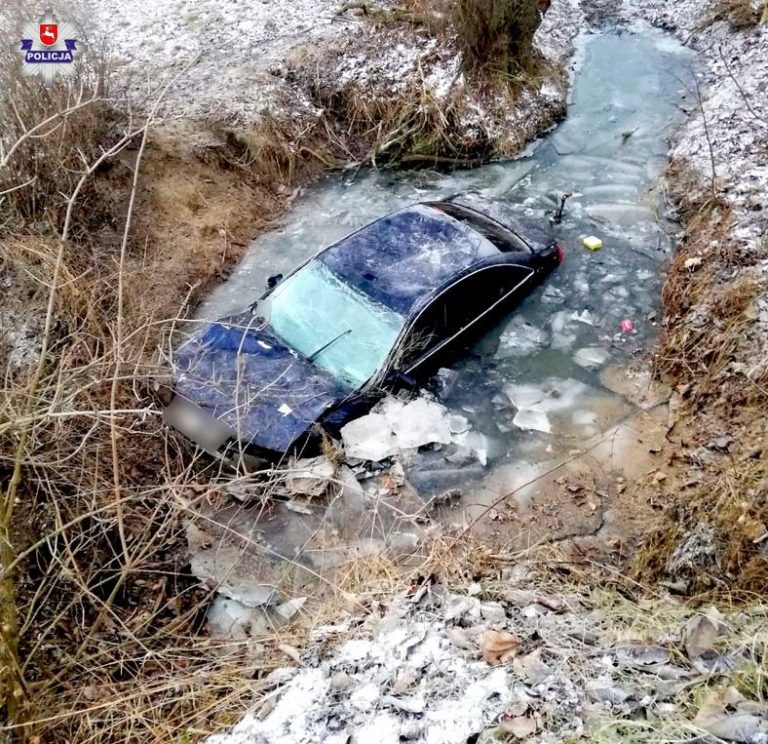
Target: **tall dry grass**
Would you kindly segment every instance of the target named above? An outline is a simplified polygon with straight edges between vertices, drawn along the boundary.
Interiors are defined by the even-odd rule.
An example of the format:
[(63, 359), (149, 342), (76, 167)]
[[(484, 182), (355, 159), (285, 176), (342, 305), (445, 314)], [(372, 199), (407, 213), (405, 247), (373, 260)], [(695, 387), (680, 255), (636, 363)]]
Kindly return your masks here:
[(40, 333), (31, 341), (34, 363), (22, 367), (7, 359), (0, 388), (0, 703), (0, 739), (73, 742), (166, 741), (183, 736), (194, 738), (227, 722), (227, 711), (240, 712), (259, 695), (259, 661), (221, 655), (202, 631), (210, 594), (189, 572), (183, 522), (209, 494), (212, 464), (184, 456), (184, 448), (161, 424), (157, 381), (176, 318), (136, 312), (133, 295), (142, 291), (141, 242), (132, 225), (146, 148), (163, 94), (158, 90), (143, 116), (133, 116), (125, 101), (89, 83), (89, 75), (47, 91), (33, 78), (20, 78), (17, 66), (0, 65), (3, 70), (0, 139), (0, 266), (10, 281), (3, 296), (5, 330), (36, 314)]

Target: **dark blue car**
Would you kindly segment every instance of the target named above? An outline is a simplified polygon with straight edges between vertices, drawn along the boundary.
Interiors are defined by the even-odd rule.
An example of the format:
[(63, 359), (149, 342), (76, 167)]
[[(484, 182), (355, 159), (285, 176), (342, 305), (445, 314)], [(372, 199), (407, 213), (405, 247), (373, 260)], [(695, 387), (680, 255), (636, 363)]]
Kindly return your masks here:
[(420, 203), (382, 217), (315, 255), (267, 291), (250, 309), (208, 325), (178, 348), (174, 361), (174, 399), (166, 410), (166, 421), (207, 451), (252, 467), (276, 462), (285, 455), (313, 447), (326, 431), (335, 435), (347, 421), (367, 411), (385, 392), (414, 386), (508, 312), (563, 260), (561, 248), (538, 226), (524, 223), (500, 206), (456, 196), (445, 201)]

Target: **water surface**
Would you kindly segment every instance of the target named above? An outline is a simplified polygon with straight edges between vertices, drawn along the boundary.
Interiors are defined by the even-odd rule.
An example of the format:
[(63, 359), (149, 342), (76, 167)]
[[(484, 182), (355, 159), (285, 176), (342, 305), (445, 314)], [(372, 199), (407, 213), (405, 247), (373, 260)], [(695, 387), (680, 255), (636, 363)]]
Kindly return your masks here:
[[(689, 52), (661, 32), (649, 30), (641, 34), (612, 32), (585, 37), (566, 121), (517, 159), (450, 173), (367, 171), (329, 178), (298, 197), (282, 228), (258, 237), (228, 281), (214, 291), (202, 305), (198, 317), (212, 319), (226, 315), (259, 297), (270, 274), (287, 273), (306, 257), (379, 216), (410, 203), (468, 191), (513, 203), (526, 213), (552, 225), (553, 234), (565, 248), (566, 262), (502, 324), (477, 342), (471, 353), (443, 374), (442, 402), (471, 421), (474, 430), (486, 436), (481, 453), (444, 448), (412, 458), (409, 479), (424, 493), (484, 479), (494, 467), (522, 462), (529, 466), (556, 457), (629, 415), (633, 406), (601, 384), (600, 370), (647, 350), (656, 332), (655, 321), (664, 269), (672, 248), (658, 181), (666, 165), (669, 136), (682, 116), (679, 106), (687, 93), (683, 81), (691, 77)], [(551, 223), (563, 193), (571, 193), (561, 222)], [(593, 253), (582, 246), (586, 236), (600, 237), (604, 248)], [(621, 332), (622, 321), (630, 321), (635, 331)]]

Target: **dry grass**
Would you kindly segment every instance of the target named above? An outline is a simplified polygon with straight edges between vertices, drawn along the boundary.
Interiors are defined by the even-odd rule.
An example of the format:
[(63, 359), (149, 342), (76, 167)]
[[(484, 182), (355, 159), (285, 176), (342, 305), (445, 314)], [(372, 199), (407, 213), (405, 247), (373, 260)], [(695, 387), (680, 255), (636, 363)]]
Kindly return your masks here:
[[(683, 243), (671, 267), (663, 294), (667, 331), (656, 356), (657, 373), (677, 387), (682, 404), (679, 417), (667, 437), (676, 444), (675, 457), (685, 469), (681, 477), (683, 488), (663, 494), (667, 505), (657, 525), (650, 529), (637, 561), (637, 575), (662, 580), (676, 580), (668, 573), (669, 561), (676, 549), (699, 524), (712, 529), (715, 555), (701, 558), (689, 571), (690, 590), (704, 599), (728, 595), (748, 602), (768, 592), (768, 560), (763, 543), (768, 517), (764, 492), (768, 477), (768, 453), (764, 446), (768, 434), (765, 412), (768, 401), (768, 371), (754, 360), (760, 339), (755, 337), (754, 300), (768, 291), (764, 275), (751, 269), (761, 260), (761, 252), (735, 247), (729, 231), (732, 215), (727, 205), (709, 196), (702, 202), (689, 201), (688, 195), (695, 192), (686, 173), (678, 173), (675, 178), (687, 228)], [(725, 453), (712, 452), (706, 445), (724, 434), (732, 439)]]
[[(361, 11), (388, 39), (381, 47), (401, 45), (426, 50), (429, 35), (441, 38), (440, 51), (425, 51), (416, 62), (417, 74), (408, 73), (407, 80), (389, 80), (386, 67), (380, 75), (358, 80), (337, 74), (342, 56), (341, 51), (298, 48), (286, 59), (290, 77), (308, 93), (315, 107), (324, 110), (323, 127), (313, 133), (307, 128), (288, 137), (302, 144), (310, 131), (310, 144), (303, 151), (325, 162), (352, 161), (377, 165), (460, 166), (476, 164), (494, 156), (516, 154), (539, 129), (524, 132), (520, 126), (510, 133), (503, 127), (524, 89), (537, 90), (544, 78), (563, 82), (562, 70), (553, 70), (533, 55), (532, 38), (541, 18), (537, 0), (513, 3), (499, 18), (488, 2), (466, 2), (460, 15), (457, 4), (441, 0), (408, 0), (402, 7), (388, 8), (366, 2), (346, 4), (344, 12)], [(543, 105), (536, 126), (545, 129), (564, 113), (559, 107)], [(466, 50), (463, 56), (469, 69), (460, 74), (451, 65), (461, 53), (462, 44), (476, 46), (474, 54)], [(361, 41), (358, 52), (353, 45), (344, 49), (343, 57), (350, 59), (367, 53), (367, 43)], [(451, 75), (440, 92), (430, 78)], [(473, 41), (469, 41), (470, 30), (460, 28), (465, 23), (477, 33)], [(493, 34), (486, 26), (493, 25)]]
[(709, 24), (725, 20), (733, 31), (742, 31), (756, 27), (761, 22), (761, 16), (760, 11), (753, 7), (751, 0), (721, 0), (714, 8), (710, 17), (706, 23)]
[(456, 6), (454, 25), (463, 54), (463, 60), (467, 69), (489, 69), (507, 75), (514, 75), (531, 67), (535, 57), (533, 43), (534, 34), (540, 23), (541, 17), (538, 0), (459, 0)]
[(245, 147), (230, 139), (195, 149), (176, 125), (155, 130), (151, 142), (143, 137), (152, 121), (132, 117), (118, 99), (107, 102), (80, 83), (48, 91), (26, 77), (6, 86), (4, 92), (24, 90), (19, 100), (4, 99), (20, 113), (2, 129), (1, 189), (13, 188), (0, 203), (0, 269), (10, 282), (0, 301), (4, 332), (33, 324), (28, 366), (13, 360), (9, 346), (0, 346), (3, 375), (0, 397), (0, 635), (0, 705), (5, 713), (0, 738), (58, 741), (147, 742), (199, 737), (226, 724), (259, 698), (262, 669), (269, 668), (277, 639), (267, 639), (264, 657), (223, 656), (203, 631), (210, 594), (189, 572), (184, 525), (200, 500), (208, 498), (219, 468), (191, 457), (187, 445), (161, 426), (158, 382), (165, 374), (163, 363), (178, 316), (242, 254), (247, 239), (286, 203), (271, 190), (285, 173), (259, 172)]

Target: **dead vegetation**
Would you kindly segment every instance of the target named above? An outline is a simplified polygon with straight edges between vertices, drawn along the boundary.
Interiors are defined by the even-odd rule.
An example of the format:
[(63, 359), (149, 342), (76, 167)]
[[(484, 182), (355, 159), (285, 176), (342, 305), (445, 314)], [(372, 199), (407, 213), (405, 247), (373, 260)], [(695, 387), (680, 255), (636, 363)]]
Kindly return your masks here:
[(463, 55), (463, 62), (467, 69), (491, 69), (508, 76), (517, 74), (530, 68), (534, 60), (533, 36), (541, 21), (541, 15), (538, 0), (458, 0), (454, 23)]
[[(757, 26), (761, 21), (761, 13), (751, 0), (721, 0), (716, 5), (708, 21), (709, 24), (725, 20), (733, 31), (743, 31)], [(768, 5), (762, 13), (763, 17), (768, 11)]]
[[(157, 112), (137, 117), (115, 91), (89, 86), (87, 70), (77, 83), (46, 90), (33, 78), (21, 78), (16, 65), (4, 65), (0, 168), (0, 270), (5, 283), (1, 300), (3, 384), (0, 402), (0, 705), (3, 711), (2, 736), (15, 740), (78, 741), (168, 741), (181, 735), (196, 738), (254, 702), (262, 662), (224, 658), (201, 631), (210, 595), (189, 572), (183, 521), (199, 500), (208, 498), (209, 472), (160, 424), (158, 382), (174, 324), (211, 282), (218, 280), (241, 254), (253, 232), (263, 227), (285, 202), (284, 170), (259, 172), (245, 146), (237, 140), (177, 122), (159, 123)], [(151, 112), (163, 93), (157, 89), (147, 104)], [(28, 339), (14, 334), (21, 327), (31, 328)]]
[[(496, 155), (513, 155), (533, 136), (553, 123), (564, 114), (564, 106), (543, 102), (534, 122), (503, 126), (523, 91), (537, 91), (545, 78), (564, 88), (563, 72), (546, 65), (534, 51), (533, 36), (540, 23), (542, 10), (537, 0), (522, 0), (509, 3), (474, 0), (458, 3), (429, 0), (411, 0), (394, 8), (367, 2), (344, 4), (340, 13), (359, 12), (371, 20), (371, 33), (386, 34), (393, 40), (381, 49), (412, 48), (416, 59), (416, 73), (389, 80), (386, 64), (377, 75), (374, 60), (361, 78), (344, 64), (364, 53), (364, 40), (354, 41), (342, 50), (296, 49), (287, 60), (289, 78), (307, 91), (315, 107), (323, 111), (325, 130), (313, 139), (325, 146), (304, 148), (320, 160), (348, 160), (381, 164), (450, 166), (471, 165)], [(428, 42), (436, 38), (441, 41), (437, 51)]]
[(638, 560), (638, 574), (672, 584), (679, 590), (708, 597), (721, 596), (750, 600), (768, 592), (768, 503), (765, 498), (768, 470), (766, 407), (768, 403), (768, 369), (763, 360), (754, 358), (755, 303), (768, 289), (765, 276), (754, 268), (768, 253), (746, 252), (732, 243), (730, 208), (722, 201), (707, 195), (703, 201), (690, 201), (686, 195), (694, 193), (690, 175), (680, 171), (674, 175), (687, 229), (685, 237), (669, 273), (663, 296), (668, 329), (656, 356), (657, 373), (676, 386), (678, 406), (670, 420), (669, 455), (683, 470), (682, 487), (664, 494), (666, 505), (658, 524), (650, 531)]

